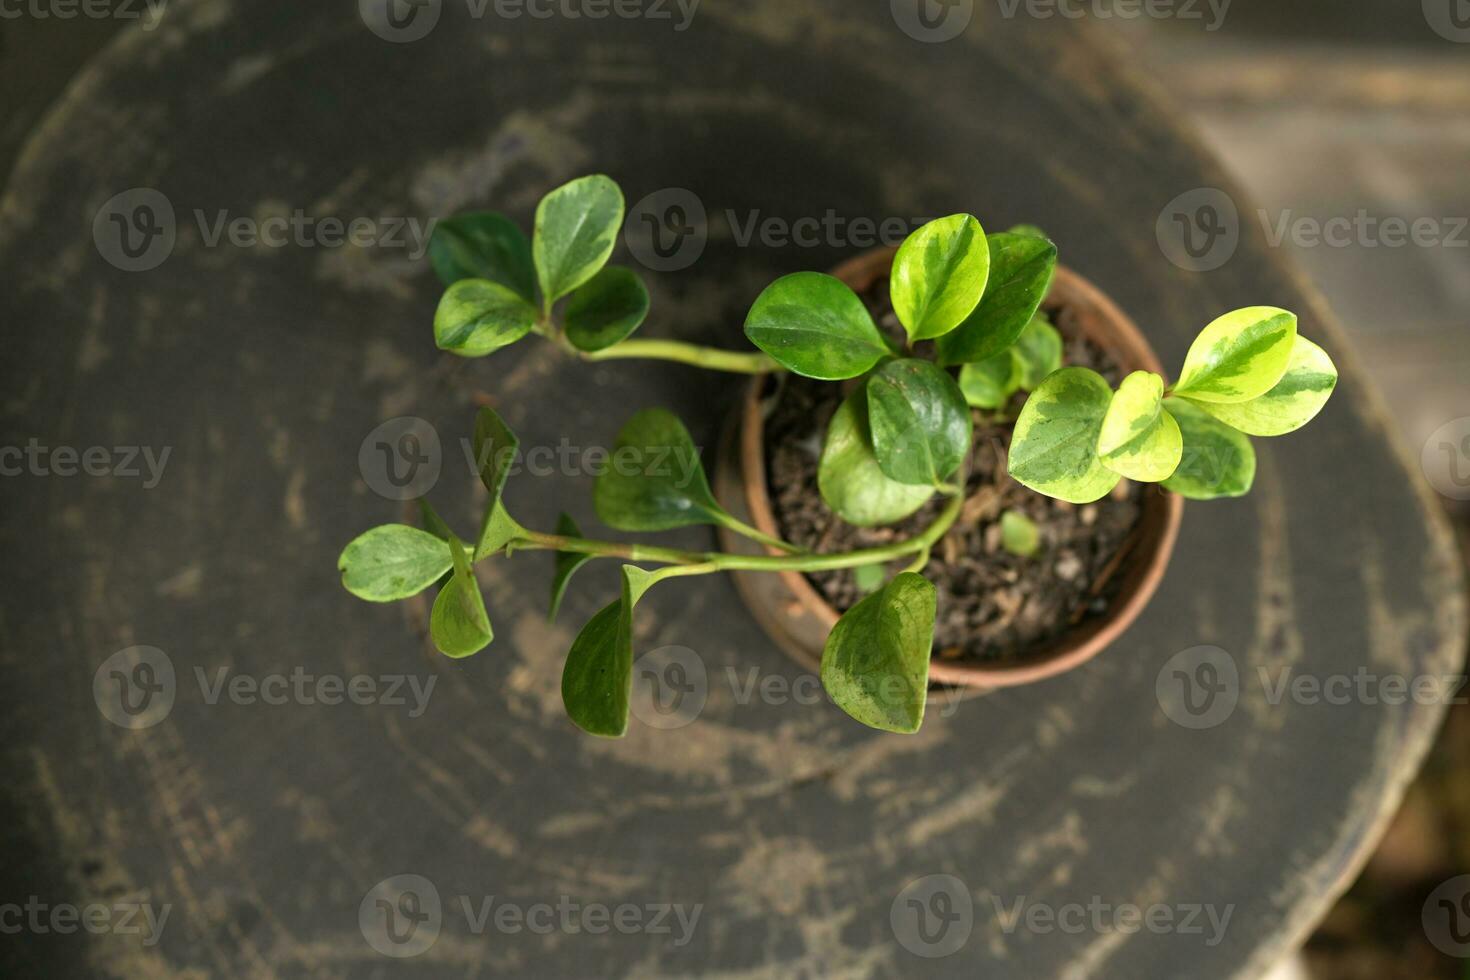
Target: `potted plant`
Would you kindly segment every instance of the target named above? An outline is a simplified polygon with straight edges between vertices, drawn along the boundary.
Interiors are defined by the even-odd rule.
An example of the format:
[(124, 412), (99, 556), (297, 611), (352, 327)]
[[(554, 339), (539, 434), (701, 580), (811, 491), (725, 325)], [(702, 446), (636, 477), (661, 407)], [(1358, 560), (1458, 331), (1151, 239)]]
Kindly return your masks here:
[[(1141, 610), (1167, 563), (1183, 497), (1202, 499), (1246, 493), (1255, 473), (1249, 435), (1282, 435), (1308, 422), (1325, 404), (1337, 377), (1329, 356), (1298, 333), (1294, 314), (1267, 306), (1229, 312), (1203, 328), (1170, 386), (1141, 335), (1099, 291), (1057, 265), (1055, 245), (1030, 226), (988, 236), (973, 215), (957, 214), (927, 222), (893, 250), (862, 255), (828, 275), (809, 271), (782, 276), (755, 298), (744, 327), (757, 351), (737, 352), (631, 336), (648, 314), (648, 292), (632, 269), (607, 265), (623, 216), (623, 197), (614, 181), (597, 174), (558, 187), (539, 202), (531, 240), (500, 214), (469, 214), (439, 224), (430, 258), (447, 287), (434, 317), (435, 342), (460, 356), (481, 357), (533, 333), (586, 360), (647, 356), (756, 376), (740, 413), (739, 468), (720, 473), (741, 490), (716, 498), (688, 430), (668, 411), (644, 408), (624, 426), (594, 487), (597, 516), (618, 531), (647, 532), (703, 523), (719, 527), (725, 550), (704, 552), (586, 538), (565, 514), (551, 533), (525, 528), (508, 513), (500, 497), (518, 450), (517, 437), (492, 409), (480, 408), (473, 433), (474, 456), (489, 498), (477, 535), (464, 542), (423, 502), (423, 529), (392, 523), (366, 531), (347, 546), (338, 562), (347, 591), (374, 602), (404, 599), (442, 581), (429, 618), (433, 642), (448, 657), (473, 655), (494, 637), (472, 565), (520, 550), (556, 551), (549, 603), (553, 617), (574, 571), (597, 556), (624, 560), (621, 593), (581, 628), (563, 665), (562, 694), (570, 719), (592, 735), (619, 736), (626, 730), (633, 658), (632, 618), (641, 596), (664, 580), (727, 571), (777, 582), (786, 594), (742, 588), (762, 622), (797, 653), (814, 649), (812, 635), (780, 625), (803, 614), (821, 629), (819, 675), (832, 700), (862, 724), (899, 733), (919, 729), (931, 680), (984, 686), (1020, 682), (1066, 669), (1096, 652)], [(1023, 609), (1039, 595), (1038, 581), (1061, 590), (1038, 602), (1066, 613), (969, 640), (992, 612), (983, 589), (992, 582)], [(941, 617), (937, 582), (963, 615)]]

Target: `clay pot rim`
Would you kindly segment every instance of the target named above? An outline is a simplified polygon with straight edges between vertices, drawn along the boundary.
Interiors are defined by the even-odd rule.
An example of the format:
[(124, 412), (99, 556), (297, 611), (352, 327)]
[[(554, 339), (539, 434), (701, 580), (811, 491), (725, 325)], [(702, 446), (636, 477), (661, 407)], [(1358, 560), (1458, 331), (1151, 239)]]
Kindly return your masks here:
[[(930, 683), (976, 688), (991, 688), (1024, 684), (1052, 677), (1083, 664), (1115, 641), (1137, 618), (1159, 587), (1173, 551), (1183, 514), (1183, 498), (1158, 488), (1148, 488), (1139, 521), (1119, 552), (1128, 552), (1122, 588), (1106, 611), (1059, 635), (1022, 660), (994, 664), (950, 662), (930, 657)], [(1125, 343), (1103, 343), (1127, 370), (1148, 370), (1164, 374), (1159, 359), (1137, 326), (1100, 290), (1081, 275), (1059, 264), (1048, 296), (1093, 309)], [(756, 376), (746, 390), (740, 418), (739, 449), (744, 498), (755, 526), (765, 533), (779, 537), (767, 487), (762, 402), (767, 376)], [(832, 274), (860, 292), (878, 275), (886, 273), (896, 248), (884, 247), (857, 256), (832, 269)], [(830, 629), (840, 616), (802, 572), (778, 572), (799, 603)], [(1134, 555), (1140, 544), (1151, 550), (1145, 555)]]

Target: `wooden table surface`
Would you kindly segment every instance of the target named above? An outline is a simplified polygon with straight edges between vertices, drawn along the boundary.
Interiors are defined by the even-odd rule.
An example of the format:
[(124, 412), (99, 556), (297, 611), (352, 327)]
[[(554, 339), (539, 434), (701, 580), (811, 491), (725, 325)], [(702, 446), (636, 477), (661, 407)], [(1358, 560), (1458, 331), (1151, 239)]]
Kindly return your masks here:
[[(1273, 698), (1266, 676), (1436, 676), (1459, 671), (1466, 617), (1448, 535), (1323, 303), (1246, 224), (1232, 258), (1206, 272), (1166, 260), (1154, 233), (1161, 210), (1185, 191), (1218, 187), (1247, 202), (1137, 79), (1070, 20), (1001, 16), (984, 4), (954, 40), (921, 42), (901, 8), (812, 0), (703, 4), (683, 31), (673, 19), (471, 17), (454, 1), (422, 40), (388, 43), (350, 5), (172, 0), (155, 30), (124, 26), (42, 111), (23, 99), (5, 134), (12, 170), (0, 201), (1, 446), (107, 448), (112, 476), (63, 476), (61, 463), (5, 479), (2, 712), (4, 903), (167, 905), (159, 939), (35, 930), (0, 937), (0, 958), (17, 976), (1253, 977), (1299, 940), (1358, 869), (1437, 727), (1441, 707), (1359, 696), (1342, 705)], [(860, 246), (852, 220), (974, 212), (993, 230), (1028, 220), (1049, 230), (1067, 263), (1107, 289), (1176, 367), (1196, 329), (1222, 310), (1260, 302), (1290, 307), (1344, 369), (1338, 395), (1306, 433), (1258, 444), (1261, 472), (1249, 499), (1189, 505), (1169, 577), (1139, 622), (1103, 657), (1055, 681), (935, 708), (918, 736), (865, 731), (829, 704), (743, 696), (750, 676), (798, 682), (802, 672), (757, 629), (726, 579), (671, 583), (639, 606), (638, 650), (686, 646), (708, 676), (703, 714), (675, 731), (636, 724), (622, 742), (583, 737), (563, 717), (557, 679), (571, 636), (611, 593), (613, 566), (583, 570), (556, 626), (544, 623), (545, 554), (484, 568), (496, 644), (457, 664), (426, 652), (414, 606), (367, 606), (341, 591), (333, 563), (343, 542), (403, 510), (368, 488), (358, 451), (381, 422), (408, 414), (433, 425), (444, 446), (434, 500), (458, 527), (473, 526), (476, 484), (459, 451), (479, 392), (491, 398), (530, 447), (603, 447), (636, 407), (672, 407), (711, 450), (742, 381), (670, 365), (568, 363), (533, 341), (479, 362), (439, 355), (428, 330), (438, 285), (411, 246), (239, 245), (211, 237), (221, 218), (425, 218), (490, 205), (526, 222), (546, 188), (592, 170), (617, 177), (632, 204), (683, 187), (707, 212), (704, 252), (650, 278), (655, 306), (644, 333), (738, 347), (743, 310), (775, 274), (828, 267)], [(490, 897), (516, 907), (699, 907), (693, 934), (507, 930), (475, 918)], [(214, 691), (219, 678), (293, 675), (433, 679), (427, 704), (329, 704), (298, 695), (277, 706)], [(1207, 729), (1171, 722), (1156, 689), (1172, 658), (1203, 645), (1226, 650), (1240, 677), (1234, 710)], [(427, 878), (441, 901), (437, 940), (412, 959), (380, 955), (360, 914), (378, 883), (402, 874)], [(95, 216), (131, 188), (157, 190), (175, 211), (173, 247), (155, 268), (128, 272)], [(167, 713), (135, 731), (108, 720), (108, 658), (142, 644), (174, 670)], [(1221, 935), (1191, 931), (1009, 924), (1011, 909), (1128, 906), (1230, 915)], [(592, 524), (589, 475), (518, 475), (505, 498), (522, 523), (548, 528), (561, 508)], [(973, 905), (952, 950), (915, 941), (905, 886), (930, 875)], [(751, 219), (825, 219), (815, 245), (744, 236)], [(156, 485), (122, 465), (127, 446), (170, 452)], [(42, 79), (69, 68), (7, 44)], [(694, 528), (666, 538), (696, 546), (711, 536)]]

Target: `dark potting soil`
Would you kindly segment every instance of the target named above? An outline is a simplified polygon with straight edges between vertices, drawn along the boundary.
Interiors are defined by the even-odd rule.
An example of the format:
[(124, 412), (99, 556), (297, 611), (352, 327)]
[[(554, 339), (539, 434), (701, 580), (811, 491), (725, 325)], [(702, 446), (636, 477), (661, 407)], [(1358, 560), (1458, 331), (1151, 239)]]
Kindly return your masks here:
[[(1038, 494), (1008, 477), (1005, 466), (1013, 423), (1027, 395), (1021, 391), (1003, 413), (977, 412), (962, 515), (933, 551), (923, 573), (938, 589), (938, 607), (933, 656), (944, 660), (1001, 661), (1024, 658), (1029, 650), (1105, 609), (1116, 593), (1118, 554), (1141, 515), (1143, 487), (1124, 479), (1108, 498), (1078, 506)], [(846, 523), (825, 505), (818, 490), (818, 461), (827, 425), (845, 393), (842, 385), (785, 374), (778, 399), (766, 422), (767, 470), (774, 513), (782, 538), (818, 552), (838, 552), (886, 544), (913, 536), (931, 523), (945, 503), (938, 495), (916, 513), (895, 525), (862, 528)], [(1091, 367), (1116, 387), (1123, 373), (1109, 355), (1084, 338), (1066, 308), (1051, 306), (1045, 309), (1064, 339), (1064, 365)], [(1010, 509), (1021, 512), (1037, 524), (1042, 545), (1034, 555), (1022, 559), (1001, 547), (1001, 515)], [(817, 590), (841, 612), (863, 597), (850, 569), (809, 574)], [(886, 276), (864, 300), (882, 328), (902, 336), (888, 300)], [(904, 568), (907, 559), (892, 564), (890, 574)]]

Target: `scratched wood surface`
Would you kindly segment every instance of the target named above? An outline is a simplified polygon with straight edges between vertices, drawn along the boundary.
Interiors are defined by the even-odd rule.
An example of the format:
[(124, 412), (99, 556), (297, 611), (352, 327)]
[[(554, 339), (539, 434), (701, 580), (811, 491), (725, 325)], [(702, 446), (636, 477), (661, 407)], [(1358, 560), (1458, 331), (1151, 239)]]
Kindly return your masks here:
[[(4, 902), (141, 903), (172, 908), (157, 944), (117, 935), (0, 935), (7, 972), (41, 976), (1252, 977), (1300, 938), (1363, 860), (1439, 722), (1435, 706), (1270, 704), (1256, 672), (1442, 674), (1458, 669), (1465, 619), (1448, 539), (1322, 302), (1247, 229), (1232, 260), (1204, 274), (1166, 262), (1153, 232), (1164, 203), (1198, 186), (1236, 190), (1135, 80), (1069, 21), (978, 16), (956, 40), (921, 44), (899, 29), (886, 4), (777, 0), (701, 6), (686, 31), (665, 20), (471, 19), (454, 3), (426, 39), (388, 44), (366, 29), (351, 5), (174, 0), (155, 31), (121, 30), (14, 146), (15, 165), (0, 201), (1, 445), (170, 449), (162, 477), (6, 476), (3, 733)], [(563, 717), (556, 682), (573, 631), (611, 595), (614, 568), (584, 569), (556, 626), (544, 623), (546, 555), (523, 555), (483, 572), (498, 640), (475, 659), (453, 664), (424, 650), (420, 607), (369, 607), (340, 591), (333, 561), (345, 540), (403, 510), (365, 485), (358, 450), (379, 422), (410, 414), (433, 424), (445, 447), (433, 498), (462, 530), (474, 526), (475, 484), (458, 450), (479, 392), (493, 399), (529, 446), (605, 446), (634, 407), (671, 406), (711, 449), (742, 382), (678, 367), (566, 363), (531, 341), (482, 362), (451, 361), (429, 342), (435, 280), (401, 248), (240, 247), (207, 239), (219, 216), (426, 217), (492, 205), (525, 221), (547, 187), (593, 169), (619, 178), (632, 204), (667, 187), (692, 190), (711, 218), (707, 248), (686, 268), (650, 276), (656, 306), (645, 332), (737, 346), (743, 309), (773, 275), (829, 265), (855, 249), (839, 230), (811, 246), (740, 240), (750, 218), (916, 218), (969, 209), (995, 228), (1033, 220), (1055, 236), (1068, 263), (1110, 291), (1176, 366), (1197, 326), (1232, 305), (1290, 306), (1345, 369), (1337, 397), (1307, 434), (1259, 445), (1261, 473), (1249, 500), (1190, 505), (1170, 576), (1148, 611), (1113, 650), (1057, 680), (933, 710), (920, 735), (905, 739), (864, 731), (831, 706), (744, 696), (750, 676), (796, 682), (801, 672), (759, 632), (725, 579), (671, 584), (639, 607), (638, 650), (686, 646), (709, 678), (703, 714), (671, 732), (636, 723), (619, 743), (580, 736)], [(459, 900), (702, 907), (692, 936), (477, 931)], [(1008, 930), (996, 910), (1026, 904), (1205, 904), (1232, 911), (1224, 935)], [(257, 680), (300, 670), (319, 677), (407, 675), (434, 688), (426, 705), (209, 702), (220, 672)], [(1204, 731), (1178, 727), (1160, 710), (1155, 681), (1171, 656), (1203, 644), (1228, 650), (1244, 678), (1234, 714)], [(415, 958), (389, 959), (369, 946), (358, 909), (377, 882), (406, 873), (432, 881), (445, 909), (439, 939)], [(153, 271), (127, 272), (103, 260), (92, 219), (114, 194), (141, 186), (162, 192), (178, 217), (174, 251)], [(134, 644), (161, 649), (176, 672), (172, 710), (153, 727), (129, 732), (105, 718), (92, 684), (103, 661)], [(921, 958), (899, 941), (889, 915), (907, 882), (952, 874), (975, 899), (969, 939), (948, 957)], [(571, 472), (514, 479), (506, 499), (525, 524), (548, 528), (563, 507), (590, 524), (589, 476)], [(695, 547), (711, 538), (694, 529), (668, 538)]]

